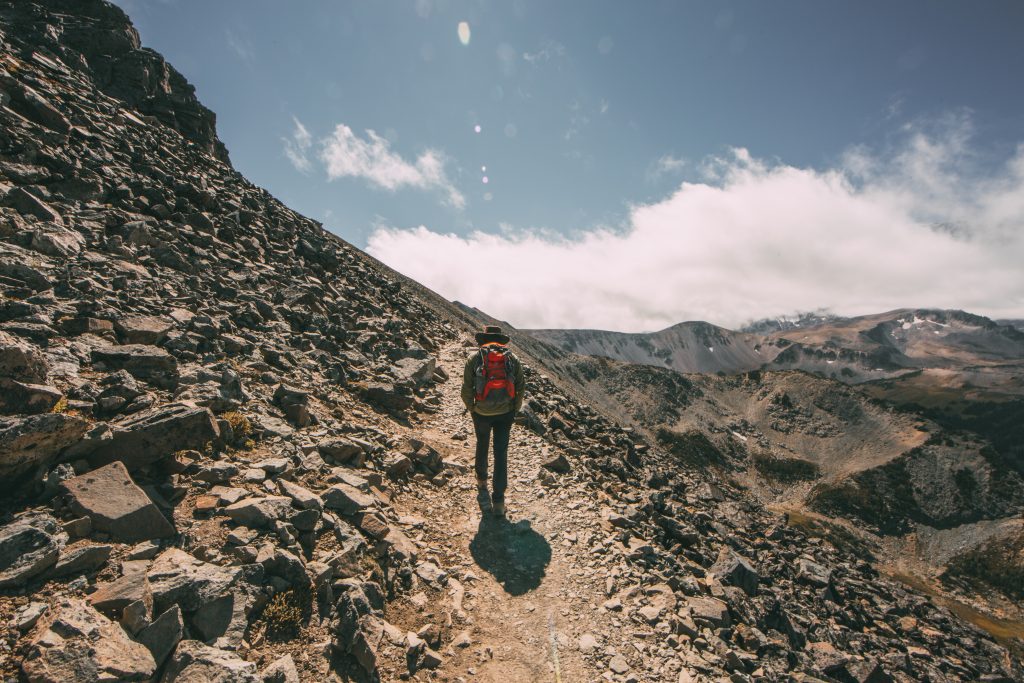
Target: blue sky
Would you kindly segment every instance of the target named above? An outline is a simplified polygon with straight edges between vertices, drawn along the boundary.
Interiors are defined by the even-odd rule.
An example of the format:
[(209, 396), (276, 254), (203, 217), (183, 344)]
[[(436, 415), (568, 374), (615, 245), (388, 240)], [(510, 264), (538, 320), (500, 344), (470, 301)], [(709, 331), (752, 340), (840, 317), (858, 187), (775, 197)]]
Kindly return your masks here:
[[(1024, 136), (1024, 2), (868, 2), (468, 2), (424, 0), (406, 2), (121, 0), (148, 45), (160, 51), (196, 86), (200, 99), (218, 114), (218, 131), (239, 171), (303, 213), (451, 298), (461, 298), (521, 325), (572, 324), (646, 330), (693, 316), (723, 323), (820, 307), (851, 313), (889, 304), (953, 306), (999, 315), (1024, 309), (1024, 283), (999, 254), (1019, 248), (1020, 225), (1004, 215), (1020, 198), (1015, 165)], [(829, 221), (807, 216), (804, 228), (789, 224), (814, 184), (841, 175), (839, 193), (887, 210), (883, 222), (925, 226), (918, 243), (954, 260), (949, 238), (989, 244), (972, 271), (947, 292), (932, 285), (940, 272), (924, 270), (907, 275), (856, 268), (830, 288), (834, 268), (815, 252), (771, 260), (772, 243), (831, 241)], [(502, 304), (450, 273), (479, 252), (523, 264), (545, 263), (542, 283), (519, 304)], [(759, 203), (788, 170), (805, 180), (779, 208), (773, 225), (741, 220), (744, 214), (776, 215)], [(628, 253), (632, 269), (657, 260), (662, 242), (679, 258), (667, 259), (651, 282), (628, 273), (595, 282), (589, 272), (614, 269)], [(855, 223), (845, 229), (867, 235), (852, 253), (886, 252), (874, 261), (897, 263), (886, 233)], [(692, 208), (702, 190), (724, 192), (723, 206)], [(637, 219), (648, 211), (663, 218), (644, 243)], [(749, 231), (765, 242), (761, 255), (722, 253), (751, 243)], [(643, 294), (665, 279), (674, 293), (652, 303)], [(851, 284), (869, 277), (891, 283), (850, 293)], [(846, 211), (840, 199), (820, 207), (820, 217)], [(732, 278), (755, 280), (749, 290), (722, 286)], [(996, 270), (1005, 280), (996, 294), (985, 280)], [(950, 203), (946, 186), (972, 190)], [(723, 231), (733, 237), (727, 244), (706, 238)], [(469, 42), (459, 40), (459, 22), (469, 25)], [(595, 247), (601, 235), (626, 241)], [(551, 290), (575, 292), (552, 304)], [(755, 188), (742, 195), (742, 174)], [(892, 292), (895, 276), (910, 280)]]

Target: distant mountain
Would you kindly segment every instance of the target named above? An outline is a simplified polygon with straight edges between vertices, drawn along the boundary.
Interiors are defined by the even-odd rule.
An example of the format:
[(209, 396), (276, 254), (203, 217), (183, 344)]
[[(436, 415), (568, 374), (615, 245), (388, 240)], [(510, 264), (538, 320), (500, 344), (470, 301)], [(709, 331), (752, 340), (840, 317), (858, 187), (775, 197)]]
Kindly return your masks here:
[(525, 330), (527, 334), (571, 352), (585, 355), (602, 356), (628, 362), (658, 366), (685, 373), (733, 373), (756, 369), (771, 361), (787, 344), (779, 346), (772, 340), (762, 335), (733, 331), (704, 322), (683, 322), (661, 331), (652, 333), (626, 333), (596, 330), (559, 330), (555, 329)]
[(823, 314), (808, 314), (792, 319), (765, 320), (735, 332), (703, 322), (685, 322), (654, 333), (625, 333), (595, 330), (525, 330), (529, 335), (569, 352), (667, 368), (682, 373), (739, 373), (759, 369), (800, 370), (854, 384), (907, 377), (921, 383), (961, 387), (965, 385), (987, 393), (1024, 394), (1024, 332), (1015, 327), (961, 311), (921, 309), (900, 309), (878, 314), (847, 318)]

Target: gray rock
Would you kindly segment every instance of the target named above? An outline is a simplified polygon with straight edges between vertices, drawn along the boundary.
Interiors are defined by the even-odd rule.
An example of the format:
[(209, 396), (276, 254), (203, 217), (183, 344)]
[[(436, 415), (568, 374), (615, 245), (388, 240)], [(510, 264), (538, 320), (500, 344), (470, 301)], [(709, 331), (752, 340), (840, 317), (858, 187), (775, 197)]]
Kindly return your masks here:
[(244, 661), (233, 653), (212, 647), (195, 640), (184, 640), (179, 643), (167, 665), (160, 683), (262, 683), (254, 663)]
[(432, 377), (436, 368), (436, 361), (433, 357), (424, 359), (412, 358), (403, 358), (396, 362), (392, 367), (391, 371), (399, 384), (418, 387), (427, 383)]
[(126, 344), (158, 345), (166, 338), (168, 333), (174, 329), (175, 322), (165, 318), (154, 316), (131, 316), (117, 321), (114, 325), (116, 331)]
[(323, 510), (323, 502), (320, 497), (300, 485), (285, 479), (280, 479), (277, 483), (282, 494), (291, 498), (295, 506), (304, 510)]
[(567, 458), (561, 453), (542, 463), (542, 466), (551, 471), (564, 474), (571, 471), (571, 465)]
[(123, 609), (136, 602), (142, 603), (146, 607), (147, 618), (151, 617), (153, 612), (153, 595), (146, 573), (142, 571), (131, 571), (109, 583), (101, 584), (88, 598), (89, 604), (109, 617), (120, 620)]
[(723, 546), (715, 563), (710, 570), (722, 583), (740, 588), (749, 595), (756, 595), (759, 579), (759, 575), (750, 562), (727, 547)]
[(101, 363), (109, 370), (125, 369), (134, 377), (164, 388), (173, 388), (177, 383), (177, 362), (174, 356), (163, 349), (155, 346), (142, 344), (128, 344), (117, 346), (105, 346), (91, 350), (92, 363)]
[(34, 346), (6, 332), (0, 331), (0, 377), (7, 377), (21, 381), (30, 382), (45, 382), (47, 378), (48, 368), (45, 356)]
[(38, 576), (57, 563), (66, 537), (55, 518), (45, 513), (31, 513), (22, 516), (0, 528), (0, 588), (16, 587), (21, 586), (34, 577)]
[(15, 614), (14, 623), (16, 628), (23, 633), (31, 629), (48, 610), (50, 606), (44, 602), (31, 602), (22, 608)]
[(245, 499), (224, 508), (223, 512), (231, 518), (236, 523), (252, 528), (268, 528), (272, 526), (274, 521), (284, 519), (292, 512), (292, 499), (286, 496), (265, 496), (267, 497), (251, 498)]
[(219, 648), (236, 649), (241, 645), (248, 625), (247, 615), (247, 598), (240, 590), (233, 590), (218, 598), (205, 603), (192, 615), (190, 622), (207, 643)]
[(403, 477), (409, 473), (413, 466), (413, 462), (406, 456), (400, 453), (392, 453), (385, 458), (383, 465), (389, 477), (395, 478), (399, 478)]
[(347, 484), (341, 483), (328, 488), (321, 494), (325, 507), (339, 512), (344, 515), (352, 515), (373, 505), (374, 498)]
[(89, 460), (95, 466), (121, 460), (131, 470), (156, 462), (180, 450), (201, 449), (208, 443), (220, 437), (219, 429), (213, 416), (208, 409), (184, 403), (171, 403), (111, 424), (112, 432), (109, 439), (101, 440), (90, 447)]
[(264, 669), (262, 673), (263, 683), (300, 683), (299, 675), (293, 659), (290, 654), (286, 654), (275, 661)]
[(194, 612), (203, 605), (227, 594), (231, 589), (240, 573), (240, 569), (236, 567), (223, 567), (210, 563), (204, 562), (177, 548), (170, 548), (156, 558), (147, 573), (154, 599), (154, 608), (156, 612), (162, 612), (177, 603), (185, 613)]
[(64, 223), (61, 215), (48, 204), (23, 188), (17, 187), (7, 193), (4, 203), (24, 215), (31, 215), (41, 220), (59, 224)]
[(166, 658), (175, 648), (184, 635), (184, 623), (179, 605), (173, 605), (137, 634), (136, 640), (148, 648), (158, 667), (162, 665)]
[(347, 463), (356, 459), (360, 460), (356, 465), (361, 465), (361, 456), (363, 455), (363, 450), (361, 446), (347, 439), (342, 438), (338, 438), (321, 442), (318, 446), (318, 450), (323, 457), (337, 464)]
[(820, 587), (829, 586), (832, 570), (805, 558), (799, 558), (797, 564), (797, 579), (803, 582)]
[(0, 479), (10, 482), (31, 473), (33, 470), (48, 468), (62, 451), (79, 441), (91, 426), (85, 419), (60, 412), (22, 417), (0, 418)]
[(30, 248), (43, 254), (61, 258), (71, 257), (81, 252), (85, 245), (85, 238), (78, 232), (53, 224), (45, 224), (32, 232)]
[(112, 545), (88, 545), (78, 547), (64, 552), (57, 563), (47, 574), (47, 578), (56, 578), (79, 574), (88, 574), (94, 572), (106, 563), (112, 551)]
[(176, 530), (141, 488), (135, 484), (123, 463), (114, 462), (96, 470), (64, 482), (62, 487), (68, 496), (71, 509), (78, 515), (89, 516), (94, 530), (106, 532), (117, 542), (130, 543), (173, 536)]
[(715, 598), (707, 597), (691, 597), (686, 600), (686, 605), (693, 619), (699, 622), (704, 622), (708, 623), (714, 627), (727, 627), (730, 623), (730, 616), (726, 603)]
[(63, 397), (63, 393), (58, 389), (52, 386), (26, 383), (0, 376), (0, 413), (38, 414), (50, 412)]
[(364, 396), (367, 401), (387, 410), (402, 411), (412, 407), (414, 403), (413, 396), (408, 388), (394, 383), (377, 381), (367, 383), (364, 392)]
[(25, 675), (33, 683), (85, 683), (89, 681), (147, 681), (156, 673), (156, 663), (146, 647), (131, 640), (122, 628), (99, 613), (82, 600), (62, 597), (39, 622), (28, 638), (28, 655), (21, 665)]

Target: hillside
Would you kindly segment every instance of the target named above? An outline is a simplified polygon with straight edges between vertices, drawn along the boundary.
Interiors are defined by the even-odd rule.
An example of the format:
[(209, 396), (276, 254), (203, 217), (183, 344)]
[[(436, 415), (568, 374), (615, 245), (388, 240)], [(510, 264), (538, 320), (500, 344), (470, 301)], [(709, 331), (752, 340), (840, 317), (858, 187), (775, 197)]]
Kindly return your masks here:
[(1021, 680), (1021, 666), (1013, 634), (987, 632), (921, 592), (881, 575), (861, 554), (762, 506), (740, 483), (680, 457), (677, 444), (649, 441), (576, 377), (575, 357), (513, 330), (513, 342), (526, 367), (528, 400), (513, 432), (509, 519), (496, 517), (473, 485), (470, 424), (458, 395), (460, 373), (484, 314), (453, 304), (377, 262), (251, 184), (231, 167), (213, 118), (181, 75), (141, 42), (125, 13), (101, 0), (0, 1), (0, 618), (0, 679), (15, 681), (285, 682), (435, 680), (527, 683), (534, 681)]
[(602, 356), (633, 363), (661, 366), (683, 373), (732, 373), (755, 369), (773, 360), (782, 349), (767, 340), (756, 335), (735, 332), (703, 322), (684, 322), (655, 333), (637, 334), (590, 330), (567, 330), (537, 329), (525, 330), (529, 335), (570, 352), (585, 355)]

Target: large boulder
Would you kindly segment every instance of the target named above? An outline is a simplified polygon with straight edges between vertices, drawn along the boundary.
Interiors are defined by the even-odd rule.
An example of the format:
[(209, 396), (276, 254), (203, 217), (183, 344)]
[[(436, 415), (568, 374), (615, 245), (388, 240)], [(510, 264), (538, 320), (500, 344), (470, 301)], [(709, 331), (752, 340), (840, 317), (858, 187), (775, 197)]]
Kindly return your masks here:
[(711, 568), (709, 573), (713, 574), (722, 583), (740, 588), (746, 593), (751, 596), (756, 594), (759, 581), (758, 573), (747, 559), (739, 555), (724, 545), (715, 563)]
[(219, 438), (220, 432), (212, 413), (208, 409), (185, 403), (171, 403), (133, 416), (125, 420), (110, 425), (113, 431), (111, 438), (100, 441), (90, 453), (89, 458), (93, 465), (101, 465), (116, 461), (123, 461), (130, 470), (158, 461), (180, 450), (201, 449), (209, 442)]
[(115, 328), (118, 334), (127, 344), (152, 345), (158, 345), (166, 338), (168, 333), (174, 328), (174, 321), (169, 319), (156, 316), (133, 316), (121, 319), (115, 323)]
[(91, 355), (93, 363), (101, 363), (109, 370), (125, 369), (135, 377), (161, 387), (172, 388), (177, 385), (177, 362), (174, 356), (159, 347), (143, 344), (128, 344), (124, 345), (100, 347), (92, 350)]
[(22, 664), (23, 672), (30, 683), (90, 683), (98, 681), (147, 681), (156, 673), (156, 663), (146, 647), (131, 640), (122, 628), (79, 599), (63, 598), (46, 613), (28, 637), (28, 655)]
[(374, 502), (373, 497), (348, 484), (341, 483), (328, 488), (320, 494), (325, 507), (340, 512), (345, 515), (353, 515), (372, 506)]
[(169, 662), (162, 678), (162, 683), (263, 683), (255, 664), (241, 659), (236, 654), (208, 646), (196, 640), (183, 640), (179, 644)]
[(60, 257), (69, 257), (77, 255), (85, 246), (85, 239), (79, 232), (54, 224), (44, 224), (32, 232), (30, 247), (34, 250), (49, 256)]
[(64, 449), (79, 441), (89, 428), (89, 423), (83, 418), (61, 413), (49, 413), (24, 417), (0, 418), (0, 492), (13, 485), (14, 481), (36, 469), (48, 467)]
[(0, 331), (0, 376), (28, 382), (44, 382), (47, 377), (48, 368), (46, 359), (43, 353), (34, 346), (6, 332)]
[(94, 530), (108, 533), (114, 541), (128, 543), (171, 536), (175, 533), (174, 527), (160, 511), (141, 488), (135, 484), (123, 463), (114, 462), (95, 470), (64, 482), (62, 486), (69, 498), (70, 507), (76, 515), (89, 517)]
[(38, 576), (57, 563), (62, 548), (67, 538), (56, 519), (45, 513), (23, 515), (0, 528), (0, 588), (16, 587), (21, 586), (34, 577)]
[(174, 605), (165, 611), (148, 626), (141, 630), (137, 635), (137, 640), (149, 649), (158, 666), (162, 665), (167, 656), (172, 652), (183, 637), (184, 629), (184, 623), (180, 607)]
[(170, 548), (156, 558), (147, 573), (154, 600), (154, 610), (159, 613), (176, 604), (186, 613), (193, 612), (203, 606), (229, 593), (240, 573), (240, 568), (223, 567), (210, 563), (204, 562), (177, 548)]
[(251, 528), (272, 528), (275, 521), (282, 520), (292, 512), (292, 499), (286, 496), (266, 496), (248, 498), (228, 506), (222, 511), (236, 523)]
[(414, 406), (414, 398), (409, 387), (399, 384), (387, 382), (375, 381), (367, 383), (364, 392), (364, 396), (367, 401), (386, 410), (395, 411), (403, 411)]
[(424, 359), (416, 358), (404, 358), (397, 361), (392, 367), (391, 371), (400, 385), (418, 387), (424, 385), (432, 378), (436, 368), (435, 358), (429, 357)]
[(9, 414), (38, 414), (50, 412), (58, 403), (63, 396), (61, 391), (52, 386), (22, 382), (6, 377), (0, 377), (0, 413)]
[(282, 384), (276, 388), (273, 398), (275, 404), (279, 406), (284, 414), (293, 425), (300, 428), (316, 423), (315, 417), (310, 413), (308, 404), (309, 394), (304, 390)]

